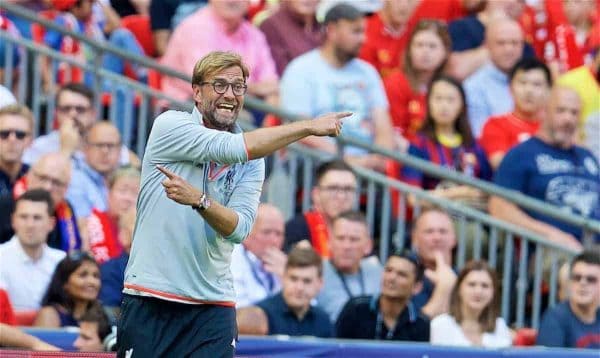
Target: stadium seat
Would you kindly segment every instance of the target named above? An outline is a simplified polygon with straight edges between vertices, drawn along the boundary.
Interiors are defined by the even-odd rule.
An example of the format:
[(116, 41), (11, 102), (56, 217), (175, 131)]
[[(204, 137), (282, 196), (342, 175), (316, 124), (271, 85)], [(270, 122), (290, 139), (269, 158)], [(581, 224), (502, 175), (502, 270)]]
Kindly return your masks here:
[(513, 346), (534, 346), (536, 341), (537, 335), (537, 331), (532, 328), (523, 328), (517, 330), (514, 337), (513, 342)]
[(156, 52), (152, 35), (149, 16), (145, 15), (129, 15), (121, 18), (121, 26), (129, 30), (136, 38), (143, 49), (146, 55), (150, 57), (155, 57)]

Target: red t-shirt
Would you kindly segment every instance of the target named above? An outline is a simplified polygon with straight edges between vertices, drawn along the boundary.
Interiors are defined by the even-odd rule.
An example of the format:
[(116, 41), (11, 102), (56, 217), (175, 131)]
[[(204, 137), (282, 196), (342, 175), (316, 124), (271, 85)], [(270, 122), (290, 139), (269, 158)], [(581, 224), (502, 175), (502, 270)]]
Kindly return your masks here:
[(387, 29), (383, 23), (379, 14), (377, 12), (367, 20), (366, 27), (366, 39), (360, 51), (359, 57), (373, 65), (377, 70), (383, 79), (391, 72), (400, 68), (402, 61), (401, 57), (407, 43), (409, 35), (415, 24), (412, 17), (401, 33), (394, 34)]
[(513, 113), (508, 113), (503, 115), (495, 116), (490, 117), (486, 122), (483, 128), (482, 135), (479, 141), (489, 159), (493, 154), (500, 153), (505, 153), (518, 144), (528, 139), (538, 131), (540, 124), (539, 120), (525, 120), (518, 117)]
[(409, 82), (402, 71), (396, 70), (388, 75), (384, 80), (384, 85), (390, 106), (390, 114), (394, 128), (400, 132), (404, 136), (411, 139), (421, 127), (425, 116), (426, 110), (425, 95), (414, 91)]
[(462, 4), (463, 0), (447, 0), (443, 1), (437, 0), (422, 0), (415, 10), (413, 17), (420, 19), (438, 19), (447, 22), (449, 22), (468, 15)]
[(9, 298), (7, 293), (4, 289), (0, 289), (0, 323), (4, 323), (10, 325), (16, 325), (16, 320), (14, 312)]

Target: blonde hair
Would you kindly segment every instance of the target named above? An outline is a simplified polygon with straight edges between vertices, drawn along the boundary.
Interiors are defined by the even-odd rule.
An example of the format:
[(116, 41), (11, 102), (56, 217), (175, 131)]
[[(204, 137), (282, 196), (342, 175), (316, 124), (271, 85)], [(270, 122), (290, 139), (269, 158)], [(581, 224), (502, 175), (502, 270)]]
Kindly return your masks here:
[(122, 178), (132, 178), (140, 180), (141, 176), (140, 171), (136, 168), (132, 166), (125, 166), (119, 168), (112, 173), (108, 180), (108, 186), (110, 190), (118, 180)]
[(248, 68), (239, 54), (231, 52), (214, 51), (209, 53), (203, 57), (195, 64), (192, 79), (192, 85), (198, 85), (212, 75), (229, 68), (237, 66), (241, 69), (245, 80), (248, 78), (249, 74)]
[(13, 115), (20, 116), (24, 118), (28, 121), (30, 130), (33, 130), (34, 122), (33, 115), (31, 111), (26, 106), (19, 104), (12, 104), (2, 107), (0, 110), (0, 117), (7, 115)]

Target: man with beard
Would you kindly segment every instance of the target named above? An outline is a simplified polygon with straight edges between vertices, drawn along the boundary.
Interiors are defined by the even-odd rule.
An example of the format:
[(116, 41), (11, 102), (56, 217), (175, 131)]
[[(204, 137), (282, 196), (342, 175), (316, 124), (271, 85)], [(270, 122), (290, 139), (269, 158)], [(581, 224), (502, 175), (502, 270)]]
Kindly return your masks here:
[[(310, 117), (323, 113), (344, 110), (353, 111), (353, 116), (345, 121), (343, 136), (350, 137), (390, 149), (394, 149), (394, 133), (388, 111), (388, 103), (381, 79), (373, 66), (357, 57), (361, 47), (365, 40), (365, 23), (364, 14), (350, 4), (342, 3), (334, 6), (327, 12), (324, 19), (325, 37), (323, 45), (296, 58), (289, 64), (284, 72), (281, 83), (281, 106), (287, 111)], [(380, 155), (370, 155), (363, 149), (349, 146), (344, 149), (345, 160), (351, 164), (381, 171), (385, 170), (386, 161)], [(336, 153), (336, 142), (328, 138), (309, 137), (302, 143), (330, 153)]]
[(429, 342), (430, 330), (428, 318), (421, 315), (411, 301), (411, 297), (419, 289), (423, 275), (423, 267), (418, 258), (413, 252), (407, 251), (393, 253), (388, 259), (385, 265), (381, 282), (381, 295), (355, 297), (347, 303), (340, 314), (336, 324), (336, 337), (341, 338), (387, 340), (418, 341)]
[[(592, 153), (576, 144), (581, 106), (580, 96), (573, 89), (557, 86), (552, 90), (545, 118), (537, 135), (511, 149), (501, 162), (494, 179), (496, 184), (544, 201), (572, 213), (597, 220), (600, 219), (600, 184), (599, 165)], [(541, 214), (521, 209), (516, 205), (502, 198), (493, 196), (489, 203), (489, 211), (494, 216), (543, 235), (547, 240), (581, 251), (582, 229)]]
[(211, 52), (195, 64), (192, 79), (193, 98), (196, 104), (191, 113), (171, 111), (161, 114), (154, 122), (143, 159), (141, 185), (133, 244), (125, 274), (124, 295), (118, 332), (119, 356), (206, 356), (233, 357), (236, 343), (235, 295), (230, 267), (232, 248), (247, 237), (254, 223), (264, 178), (264, 162), (261, 158), (310, 135), (323, 136), (338, 136), (341, 130), (342, 119), (351, 113), (335, 113), (308, 120), (243, 133), (236, 121), (242, 108), (247, 87), (248, 69), (239, 55), (226, 52)]

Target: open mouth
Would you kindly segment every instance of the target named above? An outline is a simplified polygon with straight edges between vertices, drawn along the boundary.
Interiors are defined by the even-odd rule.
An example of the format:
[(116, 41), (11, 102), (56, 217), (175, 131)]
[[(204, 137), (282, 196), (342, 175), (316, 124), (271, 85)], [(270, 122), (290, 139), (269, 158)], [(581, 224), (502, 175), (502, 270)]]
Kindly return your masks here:
[(231, 104), (223, 103), (219, 104), (216, 107), (218, 110), (225, 111), (233, 112), (235, 108), (235, 105)]

